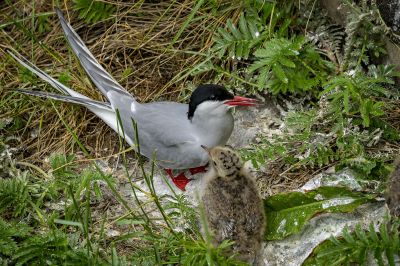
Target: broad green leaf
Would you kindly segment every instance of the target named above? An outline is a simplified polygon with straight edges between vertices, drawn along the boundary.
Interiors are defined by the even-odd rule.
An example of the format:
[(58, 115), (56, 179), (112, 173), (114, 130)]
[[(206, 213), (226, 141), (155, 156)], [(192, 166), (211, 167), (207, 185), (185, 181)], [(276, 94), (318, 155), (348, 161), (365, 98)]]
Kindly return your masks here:
[(384, 111), (383, 110), (385, 103), (383, 102), (377, 102), (375, 103), (374, 103), (372, 108), (371, 110), (371, 114), (373, 114), (375, 116), (380, 116), (384, 115)]
[(270, 197), (265, 200), (265, 207), (267, 218), (266, 240), (273, 240), (282, 239), (292, 234), (299, 232), (310, 219), (318, 214), (326, 212), (351, 212), (360, 205), (369, 201), (373, 200), (374, 196), (348, 190), (349, 189), (338, 187), (321, 187), (317, 189), (306, 193), (298, 192), (293, 192), (277, 195)]

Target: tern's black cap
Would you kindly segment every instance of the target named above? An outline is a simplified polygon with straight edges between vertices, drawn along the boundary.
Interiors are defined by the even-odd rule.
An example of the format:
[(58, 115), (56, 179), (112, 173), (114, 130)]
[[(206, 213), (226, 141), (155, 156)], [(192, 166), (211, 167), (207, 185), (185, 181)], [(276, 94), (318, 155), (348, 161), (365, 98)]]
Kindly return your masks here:
[(190, 120), (192, 118), (196, 109), (198, 105), (205, 101), (223, 101), (227, 100), (232, 99), (235, 97), (222, 86), (213, 84), (202, 84), (197, 87), (193, 92), (190, 98), (189, 106), (188, 117)]

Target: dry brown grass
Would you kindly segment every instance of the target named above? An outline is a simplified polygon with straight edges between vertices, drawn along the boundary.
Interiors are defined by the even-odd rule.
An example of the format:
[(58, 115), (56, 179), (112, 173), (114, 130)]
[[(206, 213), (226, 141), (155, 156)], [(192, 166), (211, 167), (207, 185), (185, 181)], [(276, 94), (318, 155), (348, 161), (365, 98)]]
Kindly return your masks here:
[[(11, 118), (23, 121), (23, 126), (12, 132), (22, 140), (17, 144), (25, 150), (24, 157), (32, 161), (41, 161), (44, 156), (52, 152), (61, 152), (67, 154), (78, 148), (54, 108), (58, 110), (63, 119), (74, 129), (79, 138), (94, 154), (102, 154), (104, 149), (115, 152), (119, 148), (116, 144), (116, 134), (85, 108), (57, 102), (53, 105), (48, 101), (16, 94), (14, 89), (38, 87), (43, 90), (52, 91), (51, 87), (36, 78), (23, 79), (27, 72), (19, 66), (5, 53), (5, 49), (15, 49), (53, 77), (68, 76), (68, 86), (94, 99), (101, 99), (101, 94), (91, 83), (68, 47), (57, 18), (51, 1), (27, 1), (22, 0), (14, 2), (7, 1), (0, 4), (0, 52), (1, 56), (0, 67), (0, 119)], [(101, 64), (126, 88), (140, 101), (149, 101), (171, 99), (185, 100), (190, 90), (201, 81), (188, 76), (182, 79), (183, 74), (195, 64), (205, 59), (200, 55), (186, 53), (188, 51), (203, 52), (210, 48), (213, 29), (225, 22), (226, 17), (239, 13), (239, 9), (235, 9), (231, 2), (220, 3), (220, 7), (228, 6), (225, 16), (213, 17), (210, 7), (203, 5), (174, 44), (170, 43), (189, 18), (196, 1), (172, 1), (125, 3), (118, 1), (111, 2), (116, 6), (116, 12), (110, 19), (90, 25), (81, 20), (73, 9), (73, 1), (64, 1), (61, 7), (66, 17)], [(36, 19), (46, 13), (50, 13), (44, 23)], [(37, 137), (31, 134), (34, 129), (38, 132)], [(40, 29), (45, 24), (45, 30)]]

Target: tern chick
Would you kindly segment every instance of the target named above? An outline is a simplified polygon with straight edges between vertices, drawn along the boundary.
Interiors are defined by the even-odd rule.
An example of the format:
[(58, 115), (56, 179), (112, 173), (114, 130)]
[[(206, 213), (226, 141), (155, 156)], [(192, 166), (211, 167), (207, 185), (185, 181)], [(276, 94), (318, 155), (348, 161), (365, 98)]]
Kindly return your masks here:
[(213, 236), (213, 245), (219, 245), (225, 240), (230, 240), (234, 241), (231, 252), (238, 253), (238, 259), (254, 264), (259, 251), (261, 247), (266, 221), (262, 200), (260, 196), (254, 180), (250, 174), (244, 167), (243, 162), (237, 153), (230, 148), (218, 146), (210, 149), (203, 147), (207, 150), (209, 155), (211, 168), (209, 173), (205, 176), (206, 180), (205, 190), (202, 199), (208, 228)]

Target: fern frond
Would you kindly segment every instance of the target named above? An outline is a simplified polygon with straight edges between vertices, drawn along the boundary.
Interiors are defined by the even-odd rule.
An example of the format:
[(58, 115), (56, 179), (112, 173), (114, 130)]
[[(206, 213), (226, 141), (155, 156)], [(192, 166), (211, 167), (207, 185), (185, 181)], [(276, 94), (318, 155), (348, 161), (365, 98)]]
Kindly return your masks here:
[(248, 18), (242, 13), (239, 19), (238, 27), (235, 26), (231, 19), (228, 19), (226, 23), (227, 29), (221, 28), (218, 29), (218, 34), (214, 35), (213, 39), (215, 43), (212, 49), (212, 53), (216, 53), (218, 58), (222, 58), (226, 53), (230, 58), (247, 59), (251, 52), (252, 48), (262, 41), (263, 39), (260, 35), (260, 30), (259, 22), (254, 18)]
[(291, 92), (293, 94), (306, 92), (319, 87), (321, 81), (325, 80), (325, 77), (329, 68), (325, 61), (321, 59), (320, 55), (316, 51), (303, 37), (298, 37), (290, 40), (285, 38), (274, 38), (264, 43), (264, 47), (257, 49), (254, 53), (257, 59), (247, 70), (251, 73), (258, 73), (257, 79), (258, 89), (261, 90), (268, 89), (274, 94)]
[(309, 34), (310, 40), (319, 48), (324, 51), (331, 60), (339, 64), (343, 61), (342, 54), (342, 50), (344, 43), (345, 37), (345, 33), (343, 28), (339, 25), (330, 23), (323, 21), (322, 25), (317, 26), (315, 30)]
[(17, 223), (15, 224), (6, 222), (0, 217), (0, 258), (5, 256), (10, 257), (14, 254), (18, 247), (18, 239), (23, 239), (28, 235), (31, 230), (32, 229), (22, 222)]
[(90, 265), (90, 254), (80, 249), (72, 249), (69, 244), (67, 235), (57, 230), (54, 230), (50, 232), (42, 235), (36, 235), (26, 239), (15, 253), (13, 259), (17, 265), (43, 265), (47, 264), (54, 265), (61, 265), (66, 263), (76, 265)]
[(373, 222), (370, 223), (368, 229), (362, 229), (361, 224), (356, 225), (353, 232), (350, 232), (349, 228), (345, 227), (342, 232), (342, 237), (338, 238), (332, 237), (327, 241), (323, 242), (320, 246), (315, 249), (312, 255), (307, 259), (303, 265), (311, 265), (318, 264), (322, 262), (326, 265), (350, 265), (356, 263), (360, 265), (365, 265), (368, 261), (371, 254), (378, 264), (379, 265), (384, 265), (386, 264), (393, 266), (399, 263), (398, 259), (400, 254), (399, 219), (392, 217), (381, 224), (378, 231), (377, 231)]
[(349, 115), (359, 115), (363, 120), (363, 124), (365, 127), (369, 127), (371, 117), (376, 117), (384, 114), (383, 107), (384, 109), (384, 103), (376, 99), (376, 97), (385, 96), (390, 96), (390, 91), (385, 87), (385, 83), (391, 82), (390, 76), (385, 78), (379, 77), (375, 78), (365, 74), (360, 71), (355, 71), (350, 74), (344, 73), (329, 80), (324, 86), (324, 91), (320, 94), (327, 96), (331, 104), (331, 109), (333, 113), (339, 113)]
[(71, 155), (66, 156), (61, 154), (51, 154), (49, 160), (50, 158), (50, 164), (52, 168), (52, 173), (56, 178), (61, 179), (67, 178), (76, 175), (74, 171), (75, 167), (76, 169), (76, 163), (75, 165), (74, 160), (75, 156)]
[(8, 179), (0, 179), (0, 213), (7, 212), (12, 212), (13, 216), (22, 216), (26, 213), (27, 206), (31, 200), (29, 193), (28, 183), (26, 179), (26, 171), (24, 176)]
[(380, 18), (379, 11), (375, 5), (368, 6), (365, 2), (359, 5), (355, 5), (352, 1), (345, 1), (345, 5), (349, 6), (351, 11), (347, 17), (348, 21), (345, 28), (346, 38), (344, 48), (344, 69), (355, 69), (360, 68), (361, 63), (369, 65), (370, 61), (370, 57), (374, 57), (378, 58), (382, 54), (386, 54), (385, 45), (381, 36), (386, 34), (386, 26), (382, 24), (378, 18)]

